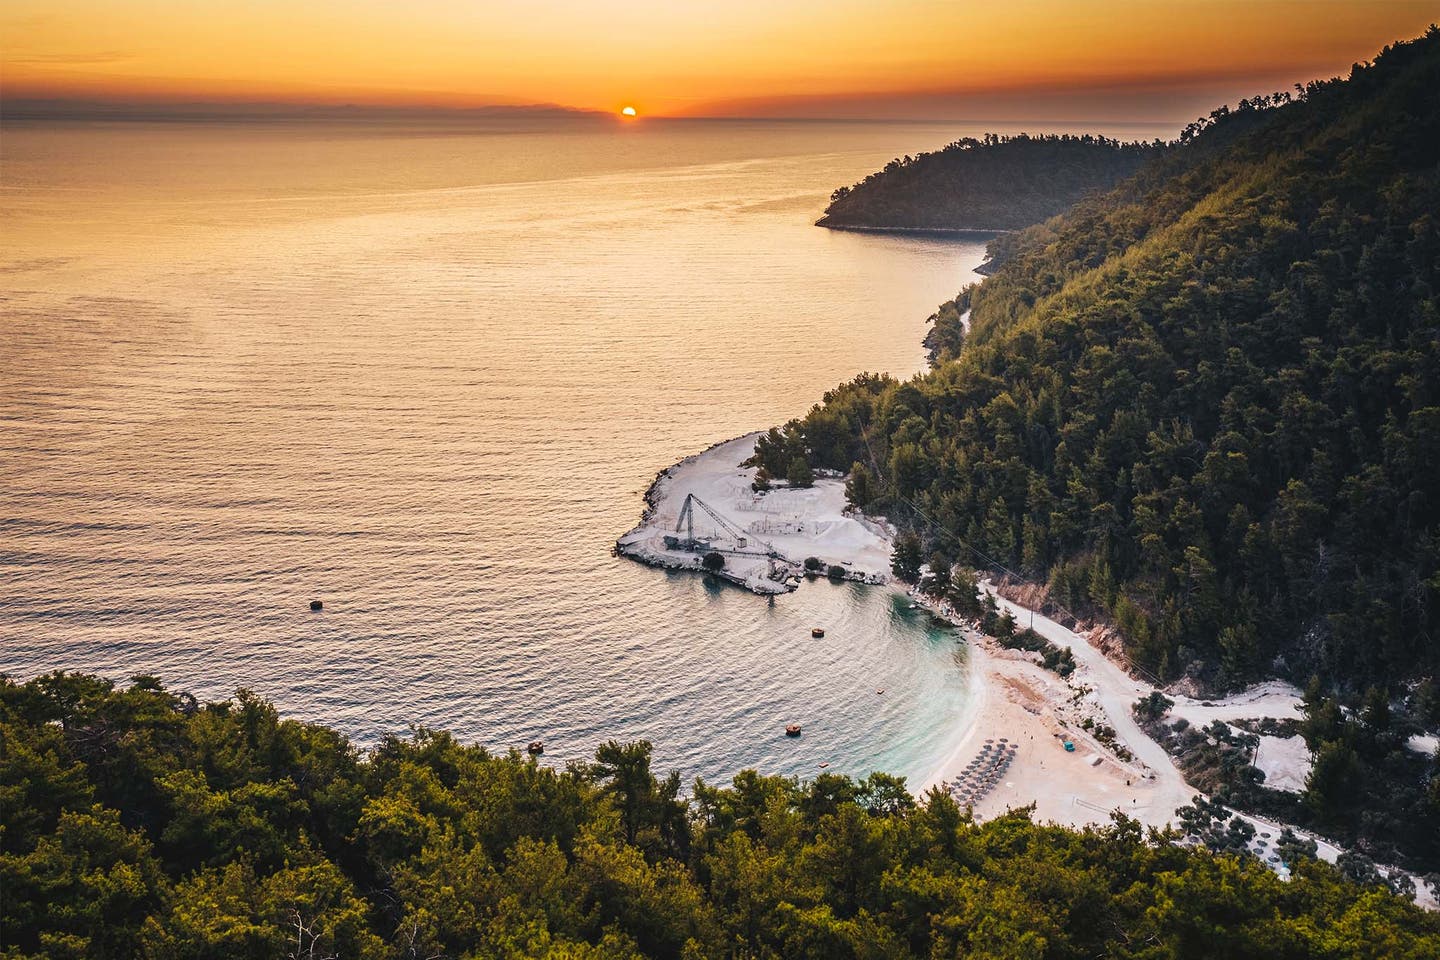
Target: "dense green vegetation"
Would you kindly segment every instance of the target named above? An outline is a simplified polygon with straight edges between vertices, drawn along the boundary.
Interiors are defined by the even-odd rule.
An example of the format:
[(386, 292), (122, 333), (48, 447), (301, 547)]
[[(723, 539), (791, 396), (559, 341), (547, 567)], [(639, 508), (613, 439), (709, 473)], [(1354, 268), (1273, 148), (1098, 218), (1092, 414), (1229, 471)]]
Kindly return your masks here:
[(988, 134), (981, 139), (962, 138), (937, 151), (898, 158), (853, 186), (835, 190), (820, 226), (885, 229), (974, 230), (1007, 230), (1024, 228), (1058, 214), (1089, 193), (1107, 189), (1135, 172), (1149, 156), (1162, 149), (1161, 144), (1123, 143), (1102, 137), (1057, 135), (1011, 137)]
[(803, 453), (817, 466), (856, 470), (855, 503), (913, 524), (943, 561), (1010, 569), (1047, 584), (1054, 605), (1116, 624), (1136, 662), (1168, 681), (1187, 676), (1203, 685), (1226, 688), (1262, 674), (1280, 673), (1305, 683), (1313, 672), (1342, 696), (1436, 673), (1440, 661), (1440, 181), (1440, 32), (1391, 48), (1344, 80), (1312, 83), (1297, 96), (1267, 96), (1218, 111), (1120, 186), (1005, 241), (997, 272), (941, 309), (934, 320), (935, 369), (908, 382), (867, 374), (826, 394), (824, 405), (761, 440), (755, 458), (772, 469)]
[[(806, 416), (761, 438), (756, 462), (787, 462), (802, 452), (818, 466), (851, 470), (850, 501), (914, 528), (897, 551), (896, 574), (914, 583), (925, 556), (932, 568), (964, 563), (1046, 584), (1050, 613), (1107, 620), (1121, 632), (1132, 661), (1164, 680), (1223, 690), (1266, 674), (1319, 682), (1334, 712), (1374, 699), (1401, 707), (1416, 698), (1413, 684), (1440, 671), (1440, 97), (1440, 31), (1390, 48), (1349, 76), (1215, 111), (1110, 192), (1082, 200), (1063, 215), (992, 244), (996, 270), (932, 317), (933, 370), (908, 382), (867, 374), (831, 392)], [(1194, 731), (1172, 736), (1192, 777), (1213, 760), (1234, 800), (1319, 826), (1376, 854), (1440, 868), (1440, 773), (1435, 760), (1404, 750), (1402, 730), (1345, 720), (1307, 729), (1318, 763), (1303, 798), (1266, 789), (1215, 746), (1196, 746)], [(1411, 709), (1406, 732), (1440, 726), (1433, 710)]]
[[(1440, 888), (1440, 763), (1404, 746), (1413, 732), (1440, 724), (1440, 699), (1431, 680), (1418, 685), (1409, 697), (1393, 703), (1378, 686), (1367, 691), (1358, 709), (1347, 713), (1334, 698), (1324, 695), (1317, 678), (1305, 695), (1303, 720), (1269, 721), (1252, 730), (1234, 728), (1218, 721), (1198, 729), (1182, 718), (1167, 717), (1170, 700), (1157, 693), (1135, 705), (1136, 716), (1147, 733), (1175, 757), (1188, 782), (1230, 807), (1310, 828), (1347, 846), (1357, 866), (1372, 859), (1403, 866), (1431, 878)], [(1316, 761), (1305, 790), (1297, 793), (1269, 788), (1262, 772), (1251, 765), (1259, 735), (1303, 736)]]
[(91, 676), (53, 675), (19, 685), (0, 676), (0, 952), (5, 957), (322, 958), (953, 957), (1075, 958), (1108, 957), (1423, 958), (1440, 952), (1440, 918), (1409, 905), (1380, 882), (1352, 883), (1296, 846), (1294, 882), (1283, 882), (1255, 860), (1181, 845), (1120, 818), (1107, 828), (1073, 832), (1012, 815), (981, 825), (940, 792), (915, 802), (898, 779), (877, 774), (859, 782), (827, 774), (807, 783), (746, 772), (724, 788), (697, 782), (691, 798), (682, 798), (679, 776), (654, 777), (648, 744), (605, 744), (593, 762), (553, 771), (517, 754), (495, 755), (429, 730), (387, 740), (365, 755), (328, 728), (280, 719), (270, 705), (250, 695), (203, 705), (144, 677), (121, 689)]

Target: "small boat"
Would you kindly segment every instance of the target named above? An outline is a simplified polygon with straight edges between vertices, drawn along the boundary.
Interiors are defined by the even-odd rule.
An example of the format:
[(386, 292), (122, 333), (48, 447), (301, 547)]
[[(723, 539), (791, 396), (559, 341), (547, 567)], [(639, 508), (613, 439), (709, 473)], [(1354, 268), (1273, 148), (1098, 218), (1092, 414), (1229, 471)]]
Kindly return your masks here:
[(533, 756), (537, 756), (543, 753), (544, 749), (543, 742), (536, 740), (538, 741), (531, 741), (527, 746), (527, 752)]
[(801, 735), (802, 729), (799, 724), (791, 724), (786, 726), (785, 731), (786, 736), (793, 737), (797, 737)]
[(884, 688), (878, 688), (876, 691), (877, 694), (882, 694), (885, 692)]
[(821, 762), (819, 765), (820, 768), (828, 768), (829, 764), (829, 762)]
[(814, 627), (811, 632), (813, 638), (822, 638), (825, 636), (825, 632), (824, 628)]

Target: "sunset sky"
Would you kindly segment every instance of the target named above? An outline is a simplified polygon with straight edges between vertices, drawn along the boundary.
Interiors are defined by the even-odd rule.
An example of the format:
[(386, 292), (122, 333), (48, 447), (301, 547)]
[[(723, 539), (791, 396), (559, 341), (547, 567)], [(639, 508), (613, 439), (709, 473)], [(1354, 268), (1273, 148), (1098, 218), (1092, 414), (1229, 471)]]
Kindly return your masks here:
[(1292, 2), (1209, 0), (1006, 0), (643, 0), (627, 3), (557, 0), (6, 0), (0, 14), (0, 92), (7, 100), (46, 98), (156, 102), (275, 102), (463, 107), (490, 104), (548, 103), (611, 111), (632, 103), (644, 114), (957, 118), (1010, 117), (1183, 118), (1224, 100), (1342, 71), (1391, 41), (1416, 35), (1440, 15), (1440, 2)]

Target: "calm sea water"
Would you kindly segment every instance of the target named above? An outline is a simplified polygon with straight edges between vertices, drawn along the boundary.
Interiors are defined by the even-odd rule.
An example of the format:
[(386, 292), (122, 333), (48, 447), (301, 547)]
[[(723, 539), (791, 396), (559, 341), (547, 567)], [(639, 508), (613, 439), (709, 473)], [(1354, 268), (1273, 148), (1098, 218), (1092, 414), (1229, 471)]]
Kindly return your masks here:
[[(4, 296), (0, 389), (0, 671), (21, 677), (62, 668), (123, 678), (144, 671), (206, 698), (252, 687), (291, 715), (336, 725), (362, 743), (422, 723), (498, 749), (544, 739), (549, 761), (584, 756), (607, 737), (652, 739), (661, 768), (714, 778), (751, 766), (786, 774), (883, 769), (918, 778), (934, 769), (964, 712), (962, 648), (887, 589), (817, 583), (774, 601), (611, 556), (612, 541), (635, 522), (656, 470), (715, 442), (802, 413), (827, 388), (866, 369), (908, 375), (921, 369), (924, 318), (971, 277), (984, 252), (978, 244), (835, 234), (811, 226), (829, 193), (899, 154), (937, 147), (966, 129), (895, 125), (765, 123), (506, 124), (461, 129), (281, 124), (34, 126), (6, 128), (0, 148), (0, 289)], [(803, 722), (803, 739), (783, 738), (785, 722)]]

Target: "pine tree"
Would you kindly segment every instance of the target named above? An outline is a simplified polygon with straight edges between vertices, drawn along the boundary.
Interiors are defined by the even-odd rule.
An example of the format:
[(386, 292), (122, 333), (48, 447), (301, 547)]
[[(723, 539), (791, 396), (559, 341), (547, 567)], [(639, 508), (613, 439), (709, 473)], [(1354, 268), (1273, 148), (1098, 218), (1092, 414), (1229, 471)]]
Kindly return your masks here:
[(918, 581), (923, 560), (923, 547), (918, 535), (909, 531), (900, 534), (896, 539), (892, 556), (892, 573), (903, 582), (912, 584)]
[(802, 456), (797, 455), (790, 460), (786, 474), (786, 478), (790, 486), (798, 488), (807, 488), (812, 486), (814, 481), (813, 472), (807, 460)]
[(949, 589), (945, 596), (958, 616), (971, 618), (978, 618), (983, 612), (976, 575), (971, 571), (958, 566), (952, 569)]
[(862, 510), (875, 499), (876, 494), (874, 480), (868, 469), (862, 463), (854, 462), (845, 486), (846, 497), (849, 503), (858, 509)]

